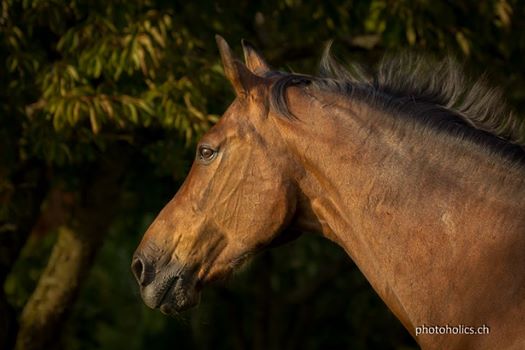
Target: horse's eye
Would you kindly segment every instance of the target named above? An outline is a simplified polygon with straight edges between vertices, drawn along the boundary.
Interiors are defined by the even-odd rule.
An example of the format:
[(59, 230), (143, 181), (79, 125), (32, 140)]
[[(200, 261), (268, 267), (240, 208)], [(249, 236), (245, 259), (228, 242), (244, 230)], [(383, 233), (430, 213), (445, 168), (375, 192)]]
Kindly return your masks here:
[(204, 145), (199, 147), (199, 150), (198, 154), (200, 159), (204, 161), (210, 161), (215, 157), (216, 151), (208, 146), (207, 146)]

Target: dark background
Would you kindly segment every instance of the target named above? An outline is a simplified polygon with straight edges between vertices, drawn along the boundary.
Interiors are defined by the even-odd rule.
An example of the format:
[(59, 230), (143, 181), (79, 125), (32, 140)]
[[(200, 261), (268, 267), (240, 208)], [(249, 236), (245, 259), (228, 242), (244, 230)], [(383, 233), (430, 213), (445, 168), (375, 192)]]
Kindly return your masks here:
[(234, 97), (223, 74), (213, 35), (222, 34), (240, 56), (240, 38), (251, 40), (277, 69), (314, 74), (326, 40), (335, 39), (334, 50), (338, 58), (373, 66), (384, 53), (409, 49), (439, 56), (452, 55), (464, 64), (466, 73), (476, 78), (485, 72), (488, 83), (502, 88), (509, 102), (519, 111), (524, 104), (525, 2), (516, 0), (460, 1), (403, 0), (305, 1), (296, 0), (238, 1), (94, 1), (4, 0), (0, 10), (0, 180), (0, 328), (0, 349), (31, 349), (373, 349), (416, 349), (415, 343), (373, 291), (342, 249), (319, 237), (310, 236), (262, 254), (227, 283), (206, 289), (199, 307), (172, 319), (144, 306), (129, 268), (132, 254), (148, 224), (175, 193), (193, 160), (195, 142), (217, 119)]

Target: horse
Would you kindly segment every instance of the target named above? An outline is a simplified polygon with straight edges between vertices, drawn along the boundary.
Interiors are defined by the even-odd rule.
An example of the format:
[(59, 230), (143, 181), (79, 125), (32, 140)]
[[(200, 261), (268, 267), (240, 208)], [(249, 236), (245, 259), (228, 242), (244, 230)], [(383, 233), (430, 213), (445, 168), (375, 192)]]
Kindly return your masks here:
[(182, 186), (148, 228), (132, 259), (131, 269), (136, 278), (145, 304), (166, 314), (175, 314), (197, 304), (203, 286), (225, 278), (251, 257), (266, 248), (308, 232), (318, 233), (342, 247), (368, 280), (372, 287), (423, 349), (525, 349), (525, 125), (503, 102), (501, 93), (482, 82), (469, 83), (458, 64), (450, 59), (432, 61), (425, 56), (399, 55), (384, 59), (375, 73), (369, 74), (356, 66), (348, 70), (325, 51), (319, 76), (274, 71), (253, 45), (243, 41), (244, 62), (235, 58), (225, 39), (216, 36), (225, 74), (235, 90), (236, 97), (219, 121), (198, 142), (195, 160)]

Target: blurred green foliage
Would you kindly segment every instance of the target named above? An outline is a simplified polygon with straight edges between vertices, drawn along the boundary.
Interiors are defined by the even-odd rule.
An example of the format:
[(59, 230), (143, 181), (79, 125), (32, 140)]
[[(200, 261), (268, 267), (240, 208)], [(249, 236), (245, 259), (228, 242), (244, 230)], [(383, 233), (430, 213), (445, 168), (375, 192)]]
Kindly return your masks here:
[[(495, 85), (503, 86), (510, 101), (519, 108), (524, 106), (523, 63), (525, 3), (517, 0), (459, 1), (400, 0), (345, 0), (339, 1), (271, 0), (260, 3), (247, 0), (219, 1), (108, 0), (104, 1), (3, 0), (0, 11), (0, 57), (5, 64), (0, 68), (0, 155), (0, 219), (22, 210), (10, 199), (17, 190), (13, 175), (25, 164), (44, 164), (49, 182), (73, 192), (81, 188), (95, 162), (116, 147), (126, 147), (134, 159), (126, 171), (122, 204), (57, 346), (66, 349), (192, 349), (283, 349), (354, 348), (411, 349), (415, 345), (341, 250), (318, 237), (303, 237), (297, 242), (262, 254), (251, 266), (225, 286), (212, 287), (204, 293), (202, 305), (174, 320), (144, 307), (129, 269), (130, 258), (141, 236), (158, 211), (175, 192), (191, 163), (194, 143), (217, 119), (234, 97), (222, 73), (213, 37), (220, 32), (237, 50), (242, 37), (254, 42), (275, 67), (313, 73), (325, 40), (335, 39), (338, 56), (373, 64), (384, 52), (409, 48), (442, 55), (451, 54), (460, 57), (474, 74), (487, 70)], [(18, 314), (31, 293), (57, 236), (54, 229), (42, 235), (32, 235), (4, 288)]]

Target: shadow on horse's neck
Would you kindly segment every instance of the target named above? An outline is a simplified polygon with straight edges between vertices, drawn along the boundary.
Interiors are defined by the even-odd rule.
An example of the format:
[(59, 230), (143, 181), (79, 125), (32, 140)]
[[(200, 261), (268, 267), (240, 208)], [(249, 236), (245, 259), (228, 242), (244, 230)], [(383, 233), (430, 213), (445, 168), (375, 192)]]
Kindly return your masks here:
[[(297, 120), (281, 119), (278, 123), (279, 130), (301, 170), (296, 180), (302, 194), (298, 205), (297, 226), (309, 230), (318, 231), (343, 247), (352, 258), (377, 292), (414, 337), (416, 325), (489, 325), (495, 330), (504, 323), (515, 323), (516, 327), (503, 330), (505, 338), (496, 338), (499, 343), (485, 346), (511, 344), (525, 328), (522, 317), (525, 312), (525, 258), (525, 192), (523, 167), (513, 166), (506, 160), (489, 153), (477, 144), (445, 135), (411, 121), (399, 126), (399, 121), (361, 104), (319, 94), (308, 98), (302, 90), (291, 88), (287, 98)], [(479, 337), (421, 336), (415, 339), (425, 348), (464, 348), (477, 345)]]

